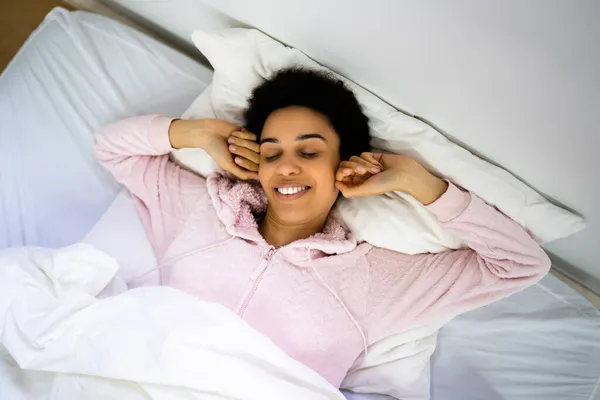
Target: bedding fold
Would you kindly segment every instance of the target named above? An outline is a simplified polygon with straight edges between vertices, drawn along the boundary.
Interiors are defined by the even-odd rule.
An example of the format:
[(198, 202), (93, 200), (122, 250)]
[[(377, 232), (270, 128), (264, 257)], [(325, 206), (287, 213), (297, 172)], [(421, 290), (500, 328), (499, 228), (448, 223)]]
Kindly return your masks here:
[(9, 249), (0, 253), (0, 399), (65, 399), (100, 398), (161, 399), (342, 399), (343, 395), (315, 372), (287, 356), (265, 337), (250, 327), (233, 313), (219, 305), (200, 301), (180, 291), (166, 287), (146, 287), (126, 291), (118, 272), (118, 262), (89, 245), (80, 244), (57, 250), (34, 248)]

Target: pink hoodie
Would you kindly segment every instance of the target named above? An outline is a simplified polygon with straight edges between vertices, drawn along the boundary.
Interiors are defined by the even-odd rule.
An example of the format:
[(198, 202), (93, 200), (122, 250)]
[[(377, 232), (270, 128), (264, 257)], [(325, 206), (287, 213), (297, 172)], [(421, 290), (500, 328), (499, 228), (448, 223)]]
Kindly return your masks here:
[(205, 180), (169, 161), (170, 146), (168, 131), (171, 119), (161, 116), (145, 116), (128, 119), (104, 128), (95, 138), (95, 149), (99, 161), (132, 192), (139, 206), (139, 211), (161, 266), (162, 283), (179, 289), (204, 300), (219, 303), (234, 311), (249, 324), (267, 336), (290, 356), (312, 368), (338, 387), (351, 366), (366, 346), (387, 336), (427, 322), (444, 320), (502, 298), (521, 290), (541, 279), (550, 269), (550, 261), (544, 252), (521, 227), (477, 197), (451, 184), (443, 196), (428, 207), (446, 228), (463, 239), (471, 249), (434, 254), (407, 255), (361, 243), (331, 217), (323, 232), (276, 249), (267, 244), (258, 231), (255, 216), (266, 210), (266, 196), (257, 183), (232, 180), (218, 173)]

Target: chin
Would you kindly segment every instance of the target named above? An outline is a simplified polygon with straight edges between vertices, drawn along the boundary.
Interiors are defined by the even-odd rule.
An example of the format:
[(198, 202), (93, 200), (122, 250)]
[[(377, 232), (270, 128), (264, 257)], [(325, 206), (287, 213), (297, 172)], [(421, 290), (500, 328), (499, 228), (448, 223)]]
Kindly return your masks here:
[(293, 206), (287, 205), (282, 206), (284, 207), (276, 207), (274, 210), (276, 214), (281, 220), (281, 221), (291, 225), (296, 225), (306, 223), (312, 219), (308, 212), (304, 209), (293, 209)]
[(313, 224), (317, 221), (327, 218), (331, 208), (335, 202), (336, 197), (332, 197), (331, 204), (322, 201), (324, 196), (329, 197), (329, 193), (318, 192), (314, 186), (309, 189), (301, 193), (289, 194), (276, 193), (272, 188), (267, 194), (269, 204), (273, 212), (281, 222), (291, 225), (296, 225)]

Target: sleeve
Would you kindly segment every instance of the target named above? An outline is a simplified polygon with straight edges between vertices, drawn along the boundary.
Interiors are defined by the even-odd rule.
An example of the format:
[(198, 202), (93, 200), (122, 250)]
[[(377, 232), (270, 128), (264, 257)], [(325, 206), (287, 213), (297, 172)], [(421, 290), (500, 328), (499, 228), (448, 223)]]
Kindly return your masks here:
[(168, 134), (172, 119), (162, 116), (143, 116), (130, 118), (110, 125), (99, 131), (94, 138), (94, 148), (98, 162), (132, 193), (137, 204), (139, 213), (157, 257), (159, 261), (180, 230), (195, 204), (208, 197), (205, 179), (175, 165), (168, 157), (172, 149)]
[(468, 245), (469, 249), (449, 251), (437, 254), (407, 255), (375, 247), (367, 256), (371, 273), (371, 279), (367, 303), (367, 317), (375, 328), (372, 338), (376, 340), (399, 330), (429, 322), (442, 322), (462, 313), (488, 304), (517, 292), (537, 282), (549, 271), (551, 263), (547, 255), (523, 228), (473, 194), (461, 190), (450, 182), (447, 192), (427, 208), (436, 215), (443, 227), (459, 237)]

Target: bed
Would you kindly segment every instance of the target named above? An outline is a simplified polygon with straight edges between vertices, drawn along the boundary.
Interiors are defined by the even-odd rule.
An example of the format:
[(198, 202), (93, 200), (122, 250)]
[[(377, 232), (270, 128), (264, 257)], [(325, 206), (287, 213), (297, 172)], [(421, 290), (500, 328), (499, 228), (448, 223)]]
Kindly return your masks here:
[(82, 238), (106, 210), (118, 192), (119, 187), (105, 171), (95, 163), (91, 148), (92, 135), (99, 128), (118, 119), (138, 114), (159, 113), (178, 117), (213, 78), (210, 69), (145, 35), (105, 17), (81, 11), (70, 12), (57, 8), (51, 11), (0, 76), (0, 170), (2, 186), (0, 197), (0, 247), (31, 245), (58, 247), (74, 243)]
[[(60, 247), (79, 241), (98, 223), (121, 189), (96, 163), (91, 150), (91, 138), (96, 129), (112, 121), (135, 114), (158, 113), (179, 116), (213, 78), (210, 69), (147, 36), (99, 15), (55, 9), (46, 18), (0, 77), (0, 169), (2, 188), (0, 195), (0, 248), (25, 245)], [(547, 276), (538, 284), (515, 296), (456, 318), (439, 332), (437, 349), (432, 360), (432, 398), (448, 400), (553, 399), (600, 400), (600, 312), (576, 292), (553, 276)], [(346, 393), (349, 399), (376, 399), (384, 397)]]

